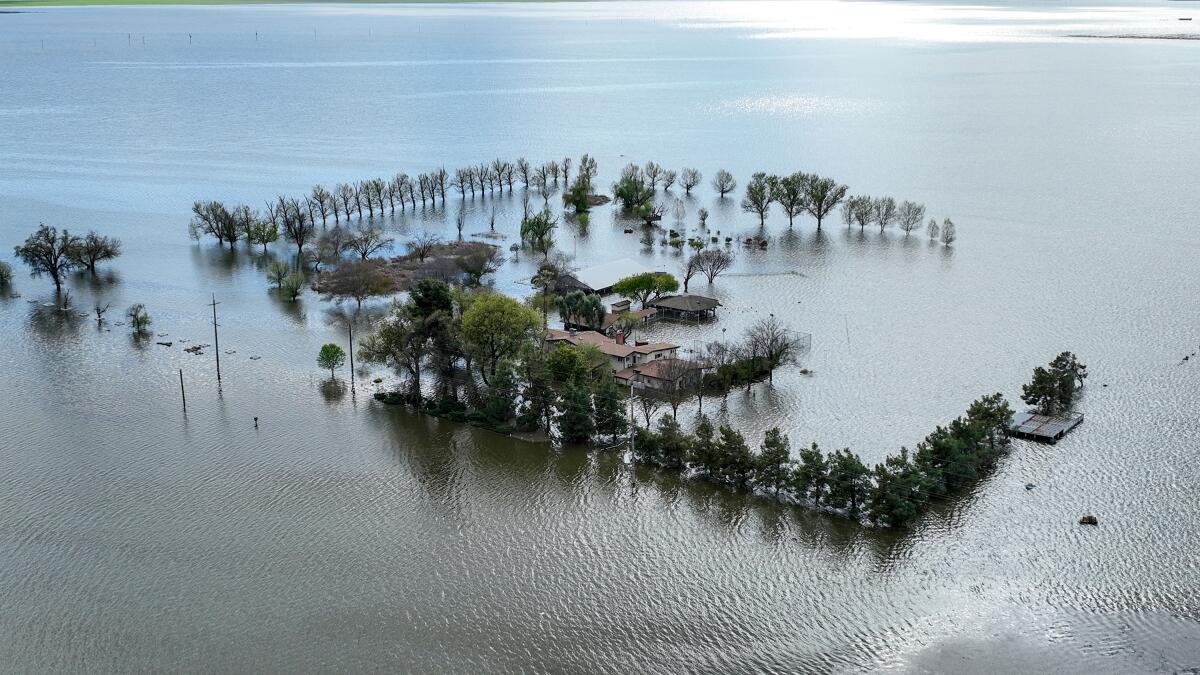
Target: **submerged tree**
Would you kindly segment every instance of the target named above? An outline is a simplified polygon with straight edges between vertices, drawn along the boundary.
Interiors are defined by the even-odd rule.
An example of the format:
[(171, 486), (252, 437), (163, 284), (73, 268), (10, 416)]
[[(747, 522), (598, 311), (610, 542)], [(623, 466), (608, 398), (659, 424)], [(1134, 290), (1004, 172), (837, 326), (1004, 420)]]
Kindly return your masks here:
[(954, 223), (949, 218), (945, 218), (942, 224), (941, 231), (941, 239), (943, 244), (949, 246), (956, 240), (956, 229)]
[(845, 197), (848, 190), (847, 186), (839, 184), (831, 178), (820, 177), (815, 175), (810, 175), (805, 186), (805, 209), (817, 220), (817, 228), (820, 232), (824, 217), (830, 213)]
[(770, 196), (771, 201), (778, 203), (788, 217), (790, 229), (793, 225), (795, 217), (805, 212), (806, 208), (806, 190), (809, 178), (805, 173), (796, 173), (786, 176), (769, 176)]
[(193, 217), (189, 224), (189, 234), (193, 239), (198, 240), (205, 235), (215, 237), (220, 245), (228, 244), (231, 250), (239, 238), (245, 233), (231, 212), (220, 201), (197, 201), (192, 206)]
[(382, 271), (378, 261), (368, 260), (364, 261), (353, 261), (342, 263), (334, 270), (323, 275), (321, 282), (321, 289), (326, 295), (339, 301), (350, 298), (354, 299), (360, 309), (363, 301), (371, 297), (389, 295), (397, 291), (396, 285), (392, 278)]
[(670, 274), (663, 272), (645, 272), (621, 279), (613, 287), (613, 292), (626, 298), (636, 299), (644, 309), (647, 302), (664, 294), (676, 291), (679, 287), (678, 281)]
[(54, 228), (43, 224), (19, 246), (14, 248), (15, 255), (30, 268), (31, 276), (38, 277), (44, 274), (50, 276), (57, 292), (61, 291), (64, 276), (78, 264), (71, 255), (78, 245), (79, 238), (64, 230), (60, 233)]
[(419, 261), (423, 263), (441, 241), (438, 235), (427, 232), (420, 232), (406, 243), (409, 255), (416, 255)]
[(700, 184), (702, 180), (702, 176), (701, 172), (693, 168), (685, 168), (680, 171), (679, 178), (679, 183), (685, 190), (685, 194), (690, 194), (691, 190)]
[(121, 254), (121, 242), (114, 238), (100, 235), (93, 231), (89, 231), (87, 235), (77, 240), (69, 254), (75, 264), (86, 269), (95, 276), (97, 264), (103, 261), (115, 259)]
[(720, 198), (724, 199), (726, 195), (735, 190), (737, 185), (736, 181), (732, 175), (727, 171), (722, 169), (717, 172), (712, 181), (712, 188), (719, 193)]
[(328, 343), (322, 346), (317, 357), (317, 363), (321, 368), (329, 370), (331, 375), (330, 379), (334, 379), (336, 369), (341, 367), (346, 362), (346, 353), (339, 345), (332, 343)]
[(897, 214), (897, 218), (900, 229), (908, 236), (910, 232), (918, 228), (922, 225), (925, 214), (925, 209), (924, 205), (915, 203), (910, 201), (905, 201), (900, 204)]
[(765, 173), (760, 172), (754, 174), (751, 180), (746, 186), (745, 195), (741, 202), (741, 206), (744, 211), (756, 214), (760, 221), (760, 227), (765, 226), (765, 219), (769, 214), (770, 205), (772, 200), (772, 194), (770, 181)]
[(152, 320), (147, 311), (144, 304), (137, 303), (129, 307), (126, 313), (128, 324), (136, 335), (142, 335), (146, 333), (148, 328), (152, 324)]

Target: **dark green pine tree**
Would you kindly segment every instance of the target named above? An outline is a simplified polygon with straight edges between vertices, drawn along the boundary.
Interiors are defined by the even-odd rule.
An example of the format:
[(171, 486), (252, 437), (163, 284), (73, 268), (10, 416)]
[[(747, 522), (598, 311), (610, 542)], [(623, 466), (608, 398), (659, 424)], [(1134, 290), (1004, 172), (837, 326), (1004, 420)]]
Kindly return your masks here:
[(596, 386), (593, 397), (593, 407), (596, 433), (614, 439), (625, 435), (628, 430), (628, 424), (624, 402), (620, 395), (620, 391), (611, 375), (605, 375)]
[(559, 433), (563, 441), (569, 443), (587, 443), (595, 432), (595, 425), (592, 416), (592, 406), (591, 397), (586, 386), (576, 383), (569, 383), (563, 390), (557, 404), (558, 413), (556, 419)]
[(870, 470), (862, 463), (861, 459), (847, 448), (829, 454), (829, 504), (837, 508), (846, 509), (851, 517), (857, 517), (865, 500), (870, 483)]
[(791, 486), (797, 497), (802, 498), (812, 499), (815, 504), (820, 505), (828, 490), (829, 470), (828, 460), (815, 442), (810, 447), (801, 451), (798, 462), (791, 476)]
[(690, 461), (694, 467), (707, 477), (712, 478), (718, 478), (721, 464), (719, 446), (715, 439), (715, 433), (714, 428), (706, 416), (702, 416), (701, 420), (696, 429), (690, 455)]
[(658, 463), (665, 468), (677, 469), (684, 467), (691, 452), (692, 441), (682, 431), (676, 420), (672, 417), (663, 416), (660, 420), (658, 433), (660, 448)]
[(767, 431), (757, 459), (754, 476), (757, 485), (770, 489), (777, 494), (786, 484), (792, 473), (792, 462), (790, 454), (790, 445), (787, 436), (782, 433), (777, 426)]
[(510, 362), (504, 361), (498, 365), (496, 373), (492, 378), (485, 395), (481, 411), (489, 423), (494, 427), (508, 424), (514, 417), (516, 413), (517, 384), (515, 371)]
[(725, 481), (738, 487), (746, 487), (753, 476), (755, 465), (755, 458), (742, 435), (728, 426), (721, 426), (719, 430), (720, 440), (719, 446), (720, 466), (719, 476)]
[(890, 527), (905, 527), (917, 517), (929, 496), (928, 478), (924, 474), (910, 459), (907, 448), (902, 448), (898, 455), (889, 456), (884, 463), (877, 465), (873, 472), (874, 480), (867, 497), (867, 514), (874, 522)]

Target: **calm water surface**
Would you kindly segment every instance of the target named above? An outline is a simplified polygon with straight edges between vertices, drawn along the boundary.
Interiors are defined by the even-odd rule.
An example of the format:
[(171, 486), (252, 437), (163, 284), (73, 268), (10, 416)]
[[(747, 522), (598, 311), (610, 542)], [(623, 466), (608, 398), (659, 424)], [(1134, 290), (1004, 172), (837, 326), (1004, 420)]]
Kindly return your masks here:
[[(75, 308), (144, 302), (171, 348), (133, 343), (124, 328), (52, 309), (49, 282), (17, 275), (18, 298), (0, 299), (0, 659), (7, 671), (772, 672), (1173, 672), (1200, 667), (1197, 453), (1200, 360), (1180, 361), (1200, 346), (1196, 165), (1200, 144), (1200, 51), (1189, 41), (1065, 39), (1066, 34), (1178, 33), (1187, 3), (1030, 7), (819, 4), (590, 4), (579, 5), (199, 7), (48, 9), (0, 16), (0, 259), (39, 222), (116, 234), (127, 250), (100, 280), (71, 278)], [(381, 407), (369, 398), (380, 372), (360, 371), (354, 391), (328, 385), (313, 361), (320, 343), (342, 339), (341, 308), (312, 296), (287, 304), (269, 292), (262, 271), (290, 249), (228, 252), (185, 236), (193, 199), (262, 201), (331, 182), (521, 156), (538, 161), (590, 152), (606, 186), (628, 161), (750, 172), (822, 171), (863, 192), (915, 199), (957, 222), (961, 240), (950, 248), (901, 235), (769, 218), (767, 251), (739, 251), (736, 271), (708, 289), (726, 305), (716, 325), (657, 325), (651, 334), (692, 347), (772, 313), (813, 336), (809, 378), (792, 371), (705, 409), (757, 440), (777, 423), (799, 444), (851, 447), (873, 462), (960, 413), (976, 395), (999, 390), (1015, 399), (1031, 368), (1070, 348), (1091, 366), (1084, 426), (1056, 447), (1021, 443), (970, 493), (938, 502), (910, 533), (885, 533), (628, 466), (618, 455), (546, 448)], [(586, 231), (565, 223), (558, 242), (582, 267), (623, 254), (674, 271), (681, 257), (656, 244), (643, 248), (614, 209), (599, 208)], [(702, 205), (721, 236), (757, 234), (753, 218), (703, 188), (684, 201), (690, 230)], [(511, 241), (522, 207), (518, 194), (466, 200), (469, 233), (482, 231), (492, 210)], [(425, 228), (452, 235), (457, 204), (383, 219), (397, 238)], [(212, 357), (183, 354), (179, 340), (210, 342), (209, 294), (220, 299), (223, 382), (218, 386)], [(498, 274), (497, 288), (522, 296), (533, 265), (525, 255)], [(186, 415), (178, 401), (178, 368), (189, 386)], [(1085, 511), (1099, 515), (1099, 529), (1074, 524)]]

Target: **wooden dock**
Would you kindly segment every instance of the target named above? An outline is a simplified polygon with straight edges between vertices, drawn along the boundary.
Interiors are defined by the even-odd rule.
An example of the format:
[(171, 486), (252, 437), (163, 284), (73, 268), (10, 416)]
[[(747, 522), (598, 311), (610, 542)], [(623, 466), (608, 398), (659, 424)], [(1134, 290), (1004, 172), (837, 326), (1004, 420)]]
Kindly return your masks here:
[(1009, 426), (1010, 434), (1019, 437), (1054, 444), (1083, 421), (1083, 415), (1073, 415), (1066, 417), (1053, 417), (1027, 412), (1019, 412), (1014, 414)]

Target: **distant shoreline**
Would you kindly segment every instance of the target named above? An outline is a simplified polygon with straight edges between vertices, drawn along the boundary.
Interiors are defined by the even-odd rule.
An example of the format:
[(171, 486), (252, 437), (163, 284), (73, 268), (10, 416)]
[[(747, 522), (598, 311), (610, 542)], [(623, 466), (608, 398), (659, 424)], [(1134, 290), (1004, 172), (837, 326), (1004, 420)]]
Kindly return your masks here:
[(223, 5), (293, 5), (326, 4), (474, 4), (489, 2), (549, 2), (558, 0), (172, 0), (171, 0), (0, 0), (0, 14), (21, 12), (5, 11), (9, 8), (103, 6), (131, 6), (182, 5), (186, 6)]

